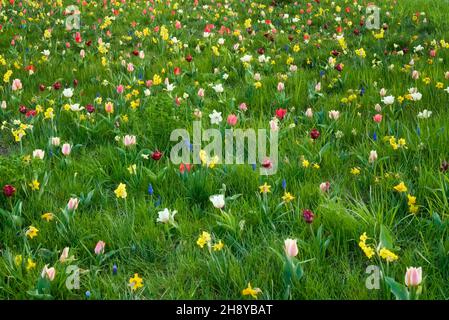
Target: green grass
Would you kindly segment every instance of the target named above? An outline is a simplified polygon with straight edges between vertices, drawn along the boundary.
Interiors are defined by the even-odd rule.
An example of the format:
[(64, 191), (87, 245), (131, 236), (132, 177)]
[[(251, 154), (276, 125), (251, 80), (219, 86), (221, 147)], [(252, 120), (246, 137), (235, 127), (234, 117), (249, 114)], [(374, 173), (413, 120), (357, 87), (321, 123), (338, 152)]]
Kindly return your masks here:
[[(384, 280), (379, 291), (365, 288), (368, 265), (382, 266), (385, 274), (403, 285), (406, 268), (412, 266), (423, 268), (422, 299), (447, 299), (449, 295), (448, 174), (439, 170), (443, 161), (448, 159), (448, 93), (442, 89), (449, 87), (445, 74), (449, 69), (449, 51), (439, 40), (449, 41), (447, 1), (392, 1), (374, 1), (380, 8), (381, 23), (389, 24), (383, 39), (376, 40), (371, 31), (359, 25), (368, 1), (339, 1), (341, 13), (329, 1), (313, 2), (312, 13), (299, 14), (307, 6), (301, 1), (269, 7), (272, 1), (201, 1), (196, 8), (191, 1), (172, 1), (171, 5), (155, 0), (156, 16), (151, 20), (146, 1), (132, 1), (112, 7), (122, 10), (106, 29), (99, 28), (107, 16), (112, 16), (111, 3), (104, 9), (100, 0), (81, 7), (81, 44), (74, 41), (74, 32), (65, 31), (63, 10), (71, 1), (24, 2), (24, 8), (4, 3), (0, 20), (0, 101), (6, 101), (7, 109), (0, 109), (0, 186), (13, 185), (17, 190), (12, 198), (0, 193), (0, 297), (4, 299), (86, 299), (86, 290), (92, 299), (252, 299), (241, 294), (249, 282), (262, 290), (258, 299), (395, 299)], [(274, 176), (262, 176), (249, 165), (218, 165), (212, 169), (196, 164), (190, 173), (180, 174), (178, 166), (170, 163), (170, 133), (177, 128), (192, 130), (195, 109), (201, 109), (203, 128), (218, 127), (210, 124), (208, 116), (214, 109), (221, 112), (224, 120), (219, 126), (223, 131), (228, 114), (238, 114), (237, 128), (268, 129), (277, 108), (287, 108), (287, 117), (280, 121), (279, 170)], [(297, 239), (300, 254), (292, 260), (301, 265), (303, 276), (287, 284), (284, 275), (284, 239)], [(359, 236), (366, 232), (373, 247), (380, 242), (400, 258), (389, 264), (376, 253), (370, 261), (359, 248)], [(82, 268), (79, 290), (66, 288), (66, 268), (71, 264)], [(220, 252), (198, 247), (196, 241), (204, 230), (213, 235), (212, 245), (220, 240), (225, 244)], [(150, 88), (151, 95), (144, 95), (145, 83), (157, 74), (176, 86), (173, 92), (164, 91), (164, 83)], [(176, 228), (156, 222), (159, 210), (176, 210)], [(47, 289), (37, 284), (46, 265), (56, 268), (56, 276)], [(74, 146), (68, 158), (48, 142), (54, 136)], [(67, 111), (63, 108), (66, 103), (93, 104), (95, 113)], [(209, 196), (226, 192), (225, 214), (212, 206)], [(11, 132), (18, 127), (17, 120), (34, 127), (17, 143)], [(164, 25), (181, 44), (165, 41), (153, 28)], [(342, 26), (348, 48), (345, 55), (334, 37), (338, 25)], [(421, 101), (397, 100), (415, 86), (422, 95)], [(408, 147), (393, 150), (386, 137), (405, 138)], [(334, 62), (345, 64), (341, 73), (328, 64), (332, 49), (341, 52)], [(392, 106), (383, 105), (379, 94), (381, 87), (396, 98)], [(134, 291), (127, 284), (136, 272), (142, 277), (144, 286)], [(128, 134), (137, 136), (137, 146), (124, 149), (121, 138)], [(44, 111), (29, 119), (19, 112), (19, 105)], [(77, 211), (67, 214), (67, 202), (72, 196), (82, 199)], [(416, 196), (419, 212), (411, 215), (407, 202), (407, 193)], [(121, 182), (127, 185), (127, 199), (118, 199), (113, 192)], [(66, 246), (76, 261), (59, 263), (59, 255)], [(263, 20), (270, 19), (277, 31), (272, 42), (263, 35), (270, 30)], [(259, 47), (276, 63), (261, 64), (257, 60)], [(311, 209), (316, 217), (310, 226), (302, 218), (303, 209)], [(158, 148), (165, 154), (160, 161), (142, 158)], [(44, 159), (23, 160), (37, 149), (46, 150)], [(296, 197), (291, 203), (282, 204), (284, 178), (287, 191)], [(99, 239), (106, 243), (105, 252), (97, 256), (93, 250)], [(207, 23), (216, 25), (212, 37), (202, 38)], [(107, 54), (98, 52), (98, 39), (110, 44)], [(115, 112), (108, 116), (103, 108), (106, 101), (113, 101)], [(70, 100), (62, 96), (64, 86), (74, 88), (74, 95)], [(403, 180), (409, 191), (401, 194), (392, 188)], [(23, 90), (11, 91), (12, 79), (21, 79)], [(239, 58), (250, 53), (254, 58), (246, 69)], [(30, 225), (40, 229), (36, 238), (25, 236)], [(425, 109), (433, 111), (430, 119), (418, 119), (417, 114)], [(217, 95), (209, 85), (222, 83), (226, 91)], [(58, 80), (62, 88), (39, 91), (40, 84), (50, 87)], [(340, 110), (340, 117), (336, 122), (328, 117), (329, 110)], [(319, 185), (328, 180), (331, 185), (329, 193), (321, 193)], [(271, 193), (260, 195), (259, 185), (271, 184)], [(277, 82), (285, 82), (285, 99), (276, 90)], [(291, 56), (298, 70), (292, 73), (285, 61)], [(371, 150), (376, 150), (379, 158), (372, 164), (367, 161)], [(243, 23), (250, 17), (254, 35), (249, 35)], [(310, 129), (317, 128), (322, 136), (311, 142)], [(40, 183), (40, 191), (33, 191), (28, 184), (36, 178)], [(387, 230), (392, 243), (385, 245), (380, 230)], [(54, 108), (54, 120), (45, 119), (44, 110)], [(40, 216), (51, 211), (56, 218), (48, 223)], [(254, 76), (260, 73), (262, 87), (256, 90)], [(379, 112), (384, 120), (378, 125), (371, 118)], [(136, 163), (137, 175), (131, 175), (126, 168)], [(2, 78), (8, 69), (14, 72), (7, 83)], [(127, 87), (121, 96), (115, 90), (119, 83)], [(367, 52), (364, 59), (354, 53), (361, 47)], [(315, 83), (321, 82), (321, 96), (315, 95)], [(207, 93), (202, 101), (196, 94), (201, 87)], [(24, 68), (30, 64), (37, 70), (31, 76)], [(307, 118), (304, 113), (309, 106), (314, 112), (313, 118)], [(222, 25), (230, 29), (230, 34), (218, 34)], [(133, 55), (134, 50), (145, 51), (144, 59)], [(341, 102), (353, 93), (357, 98), (350, 103)], [(52, 28), (52, 37), (44, 39), (44, 30)], [(140, 104), (134, 111), (129, 104), (139, 98)], [(410, 76), (413, 69), (421, 74), (416, 81)], [(237, 108), (243, 102), (249, 106), (245, 113)], [(360, 167), (360, 175), (351, 175), (352, 167)], [(29, 257), (37, 267), (26, 270)], [(42, 60), (44, 50), (51, 51), (47, 61)], [(125, 70), (128, 63), (135, 65), (133, 73)], [(220, 56), (213, 55), (212, 46), (219, 47)], [(416, 12), (424, 12), (416, 23), (413, 18)], [(424, 47), (423, 52), (413, 53), (418, 44)], [(181, 67), (180, 76), (174, 76), (174, 67)], [(303, 168), (302, 159), (310, 161), (310, 167)], [(190, 64), (184, 59), (189, 53), (194, 58)], [(22, 18), (14, 12), (27, 8)], [(436, 49), (437, 57), (430, 57), (429, 50)], [(147, 27), (150, 35), (138, 37)], [(393, 53), (407, 47), (405, 55)], [(183, 24), (181, 29), (174, 28), (177, 20)], [(242, 40), (232, 33), (240, 29)], [(343, 17), (341, 24), (336, 23), (335, 16)], [(382, 105), (382, 111), (375, 111), (375, 104)], [(183, 98), (179, 107), (174, 98)], [(147, 193), (150, 183), (155, 193)], [(303, 42), (306, 32), (311, 40)], [(301, 51), (292, 51), (297, 43)], [(373, 68), (374, 59), (381, 63)], [(21, 255), (22, 263), (14, 262)]]

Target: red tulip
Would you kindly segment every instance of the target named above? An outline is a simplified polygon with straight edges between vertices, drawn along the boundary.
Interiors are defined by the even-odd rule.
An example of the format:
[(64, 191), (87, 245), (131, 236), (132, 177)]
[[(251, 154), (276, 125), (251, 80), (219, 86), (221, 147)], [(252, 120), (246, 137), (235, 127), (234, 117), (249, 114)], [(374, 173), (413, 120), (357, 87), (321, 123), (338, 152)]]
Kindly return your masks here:
[(303, 210), (303, 218), (305, 222), (310, 224), (312, 223), (314, 218), (314, 214), (311, 210), (307, 209)]
[(287, 109), (284, 109), (280, 108), (276, 110), (276, 117), (281, 120), (283, 120), (283, 119), (287, 113)]
[(151, 156), (152, 159), (156, 161), (160, 160), (163, 155), (163, 153), (158, 150), (157, 150), (153, 152)]
[(316, 129), (315, 128), (311, 130), (310, 134), (311, 138), (315, 140), (319, 138), (320, 134), (320, 132)]
[(5, 185), (3, 188), (3, 192), (6, 197), (11, 197), (15, 194), (16, 190), (12, 185)]
[(186, 56), (185, 59), (186, 61), (190, 63), (193, 59), (191, 55), (190, 54)]

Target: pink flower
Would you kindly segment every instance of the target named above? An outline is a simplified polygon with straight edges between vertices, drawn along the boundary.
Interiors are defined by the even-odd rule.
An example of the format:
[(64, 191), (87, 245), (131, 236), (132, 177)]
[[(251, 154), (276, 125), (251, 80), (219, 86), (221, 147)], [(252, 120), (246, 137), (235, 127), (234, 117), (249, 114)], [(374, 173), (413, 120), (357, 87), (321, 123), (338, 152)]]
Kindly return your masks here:
[(306, 117), (311, 118), (313, 117), (313, 113), (312, 108), (308, 108), (305, 112)]
[(61, 150), (63, 155), (66, 156), (70, 155), (71, 151), (71, 145), (68, 143), (64, 143)]
[(201, 87), (198, 91), (197, 95), (201, 98), (203, 98), (205, 93), (204, 89), (202, 88)]
[(14, 91), (21, 90), (22, 88), (22, 84), (20, 79), (14, 79), (12, 85), (12, 90)]
[(277, 84), (277, 90), (280, 92), (284, 90), (285, 88), (285, 87), (284, 83), (280, 82)]
[(121, 85), (118, 85), (116, 89), (118, 94), (122, 94), (124, 90), (124, 86), (120, 84)]
[(127, 135), (123, 138), (123, 142), (126, 147), (132, 146), (136, 144), (136, 136), (132, 135)]
[(338, 120), (338, 119), (340, 116), (340, 112), (336, 110), (333, 110), (329, 111), (328, 115), (330, 119), (337, 120)]
[(407, 287), (412, 287), (419, 286), (422, 281), (422, 269), (421, 267), (417, 268), (414, 267), (410, 267), (406, 269), (405, 279), (405, 283)]
[(242, 103), (239, 105), (239, 109), (242, 111), (246, 111), (247, 110), (247, 106), (246, 103)]
[(297, 241), (296, 239), (286, 239), (284, 242), (284, 246), (285, 252), (288, 257), (293, 257), (297, 256), (298, 252)]
[(41, 276), (43, 278), (47, 278), (51, 281), (53, 281), (55, 277), (56, 272), (54, 268), (55, 267), (48, 268), (48, 264), (46, 265), (45, 265), (42, 271)]
[(105, 249), (105, 242), (101, 240), (99, 241), (98, 241), (95, 247), (94, 251), (96, 255), (103, 254)]
[(321, 82), (318, 82), (315, 86), (315, 91), (319, 92), (320, 90), (321, 92)]
[(227, 118), (227, 123), (232, 126), (235, 126), (237, 123), (238, 119), (236, 115), (232, 114), (230, 114)]
[(134, 65), (132, 63), (128, 63), (127, 67), (127, 71), (129, 72), (133, 72), (134, 70)]
[(181, 29), (182, 25), (180, 21), (176, 21), (175, 24), (175, 28), (177, 29)]
[(67, 205), (68, 210), (73, 211), (77, 209), (78, 208), (79, 200), (78, 198), (70, 198)]
[(62, 264), (63, 263), (68, 259), (69, 253), (69, 247), (65, 247), (63, 250), (59, 260)]
[(320, 187), (320, 190), (324, 193), (329, 191), (330, 187), (330, 182), (326, 181), (328, 182), (325, 182), (321, 183), (319, 187)]
[(383, 116), (381, 114), (377, 114), (373, 116), (373, 120), (377, 123), (380, 123), (382, 120)]
[(431, 57), (435, 57), (436, 55), (436, 51), (437, 50), (434, 49), (430, 50), (429, 54)]
[(83, 48), (80, 52), (80, 57), (83, 59), (85, 56), (85, 51)]

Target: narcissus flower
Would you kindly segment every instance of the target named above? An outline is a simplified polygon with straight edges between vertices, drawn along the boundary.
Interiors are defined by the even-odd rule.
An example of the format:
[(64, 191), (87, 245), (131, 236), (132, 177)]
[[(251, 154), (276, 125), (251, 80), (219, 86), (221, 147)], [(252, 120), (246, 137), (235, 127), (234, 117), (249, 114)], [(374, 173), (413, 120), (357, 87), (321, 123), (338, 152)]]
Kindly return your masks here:
[(257, 299), (257, 295), (260, 293), (262, 293), (262, 290), (258, 288), (252, 288), (251, 284), (249, 282), (247, 288), (243, 289), (242, 291), (242, 295), (245, 296), (250, 295), (254, 298)]
[(126, 185), (122, 183), (120, 183), (116, 189), (115, 188), (114, 192), (117, 198), (121, 198), (125, 199), (127, 196)]
[(196, 243), (201, 248), (203, 248), (206, 244), (210, 244), (211, 238), (211, 236), (209, 232), (203, 231), (201, 235), (199, 237)]
[(41, 215), (41, 218), (47, 221), (48, 222), (54, 219), (54, 214), (50, 212), (46, 213), (45, 213)]
[(25, 233), (27, 237), (30, 237), (28, 238), (32, 239), (37, 236), (39, 231), (36, 227), (32, 226), (29, 226), (29, 227)]
[(400, 182), (398, 185), (394, 186), (394, 190), (396, 190), (396, 191), (401, 193), (406, 192), (407, 192), (408, 189), (407, 188), (405, 184), (403, 183), (405, 182)]
[(271, 186), (269, 185), (265, 182), (263, 185), (259, 186), (260, 192), (261, 193), (265, 194), (271, 192)]
[(132, 291), (134, 291), (142, 287), (143, 287), (143, 279), (140, 277), (139, 277), (138, 273), (135, 273), (134, 276), (129, 279), (129, 286), (131, 287)]

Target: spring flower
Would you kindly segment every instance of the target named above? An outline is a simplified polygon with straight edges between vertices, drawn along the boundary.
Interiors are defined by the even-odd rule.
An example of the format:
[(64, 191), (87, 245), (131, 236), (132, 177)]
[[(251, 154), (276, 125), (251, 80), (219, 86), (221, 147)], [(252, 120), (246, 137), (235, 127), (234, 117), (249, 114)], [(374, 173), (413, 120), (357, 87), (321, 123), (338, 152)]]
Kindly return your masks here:
[(214, 109), (212, 113), (209, 116), (211, 125), (212, 124), (220, 124), (223, 119), (222, 117), (222, 113), (220, 112), (218, 112)]
[(288, 257), (293, 257), (297, 256), (298, 252), (297, 241), (296, 239), (286, 239), (284, 242), (284, 246), (285, 252)]
[(134, 276), (129, 279), (129, 286), (130, 286), (132, 291), (135, 291), (140, 288), (143, 287), (143, 279), (140, 277), (139, 277), (138, 273), (135, 273)]
[(60, 138), (58, 137), (52, 137), (51, 140), (51, 144), (56, 147), (60, 145)]
[(247, 288), (243, 289), (242, 291), (242, 295), (245, 296), (250, 295), (254, 298), (257, 299), (257, 295), (262, 292), (261, 289), (257, 288), (252, 288), (251, 284), (249, 282)]
[(309, 118), (312, 118), (313, 117), (313, 113), (312, 108), (308, 108), (305, 112), (305, 116)]
[(22, 88), (22, 84), (20, 79), (14, 79), (11, 87), (12, 91), (14, 91), (21, 90)]
[(41, 277), (43, 278), (47, 278), (48, 280), (53, 281), (55, 277), (56, 273), (56, 271), (54, 267), (48, 268), (48, 264), (46, 265), (45, 265), (41, 273)]
[(35, 149), (37, 150), (34, 150), (32, 154), (33, 154), (33, 158), (36, 158), (41, 160), (43, 159), (45, 155), (45, 151), (44, 151), (40, 149)]
[(211, 235), (208, 232), (204, 231), (203, 231), (201, 235), (199, 237), (196, 243), (201, 248), (203, 248), (206, 244), (210, 244), (211, 239)]
[(314, 218), (314, 214), (311, 210), (307, 209), (303, 210), (303, 218), (306, 223), (311, 224), (313, 222)]
[(398, 192), (402, 193), (407, 192), (408, 189), (407, 188), (405, 184), (403, 183), (405, 182), (400, 182), (398, 185), (394, 186), (394, 190), (396, 190)]
[(276, 117), (280, 120), (283, 120), (287, 113), (287, 109), (286, 109), (281, 108), (277, 109), (275, 113)]
[(61, 149), (62, 154), (65, 156), (66, 156), (70, 155), (71, 151), (71, 145), (68, 143), (64, 143)]
[(63, 93), (63, 96), (67, 98), (71, 98), (72, 97), (74, 93), (72, 88), (66, 88), (65, 90), (64, 88), (62, 95)]
[(98, 241), (94, 249), (94, 253), (97, 255), (103, 254), (105, 250), (105, 245), (106, 245), (104, 241), (100, 240), (101, 241)]
[(6, 197), (11, 197), (15, 194), (16, 190), (16, 188), (14, 186), (10, 185), (5, 185), (3, 188), (3, 192)]
[(167, 208), (166, 207), (163, 211), (159, 211), (158, 214), (157, 222), (166, 223), (173, 223), (174, 221), (174, 216), (175, 216), (177, 212), (176, 210), (172, 211), (171, 211)]
[(136, 144), (136, 136), (132, 135), (125, 135), (125, 137), (123, 139), (123, 144), (127, 147), (128, 147), (132, 146)]
[(289, 192), (285, 192), (283, 196), (282, 195), (282, 200), (286, 203), (288, 203), (294, 200), (296, 198)]
[(329, 111), (328, 115), (330, 119), (337, 120), (338, 120), (338, 119), (340, 116), (340, 112), (335, 110), (330, 110), (332, 111)]
[(385, 248), (382, 248), (379, 252), (379, 256), (384, 259), (388, 262), (392, 262), (397, 260), (398, 258), (398, 256), (389, 250)]
[(284, 91), (285, 87), (284, 83), (280, 82), (277, 84), (277, 91), (281, 92)]
[(261, 193), (265, 194), (271, 192), (271, 186), (269, 185), (265, 182), (263, 185), (259, 186), (260, 192)]
[(65, 247), (63, 250), (59, 259), (60, 262), (63, 263), (68, 259), (69, 255), (69, 247)]
[(387, 96), (382, 99), (382, 102), (387, 105), (392, 105), (394, 103), (395, 99), (395, 97), (390, 95), (391, 96)]
[(127, 196), (126, 185), (122, 183), (120, 183), (116, 189), (115, 188), (114, 192), (117, 198), (120, 198), (125, 199)]
[(45, 213), (41, 215), (41, 218), (47, 221), (48, 222), (49, 222), (54, 219), (54, 214), (50, 212), (46, 213)]
[(238, 118), (236, 115), (232, 114), (230, 114), (227, 119), (227, 123), (231, 126), (235, 126), (237, 124)]
[(373, 118), (374, 122), (379, 123), (381, 123), (383, 116), (381, 114), (377, 114), (373, 116)]
[(361, 172), (359, 167), (353, 167), (352, 169), (351, 167), (350, 173), (354, 175), (360, 175), (360, 171)]
[(214, 195), (210, 196), (209, 200), (211, 201), (214, 207), (218, 209), (222, 209), (225, 205), (225, 199), (224, 195), (220, 194), (218, 195)]
[(104, 108), (105, 108), (106, 113), (110, 114), (114, 113), (114, 104), (112, 102), (108, 102), (106, 103)]
[(410, 267), (406, 269), (405, 279), (405, 283), (407, 287), (416, 287), (420, 285), (422, 281), (422, 268), (420, 267), (418, 268), (414, 267)]
[(39, 181), (35, 179), (36, 180), (33, 180), (30, 184), (29, 182), (29, 186), (31, 187), (31, 190), (36, 191), (38, 191), (40, 189), (40, 185)]
[(330, 182), (324, 182), (322, 183), (321, 183), (319, 187), (321, 191), (322, 192), (324, 193), (329, 191), (330, 187)]
[(30, 258), (28, 258), (27, 261), (26, 270), (28, 271), (35, 268), (36, 267), (36, 263)]
[(70, 198), (67, 205), (68, 210), (73, 211), (77, 209), (79, 204), (79, 199), (77, 198)]
[(320, 135), (320, 133), (317, 129), (313, 128), (315, 129), (312, 129), (310, 133), (310, 137), (314, 140), (318, 139)]
[(369, 163), (372, 163), (377, 160), (378, 156), (377, 151), (375, 150), (371, 150), (370, 153), (368, 161), (369, 159)]
[(29, 227), (25, 233), (27, 237), (30, 237), (28, 238), (32, 239), (37, 236), (39, 231), (36, 227), (32, 226), (29, 226)]
[(370, 259), (374, 256), (375, 252), (375, 251), (371, 246), (366, 244), (368, 237), (366, 234), (366, 232), (365, 232), (360, 236), (359, 241), (359, 246), (365, 254), (366, 255), (368, 259)]
[(212, 247), (214, 251), (221, 251), (224, 246), (224, 243), (220, 240), (219, 242), (214, 244)]

